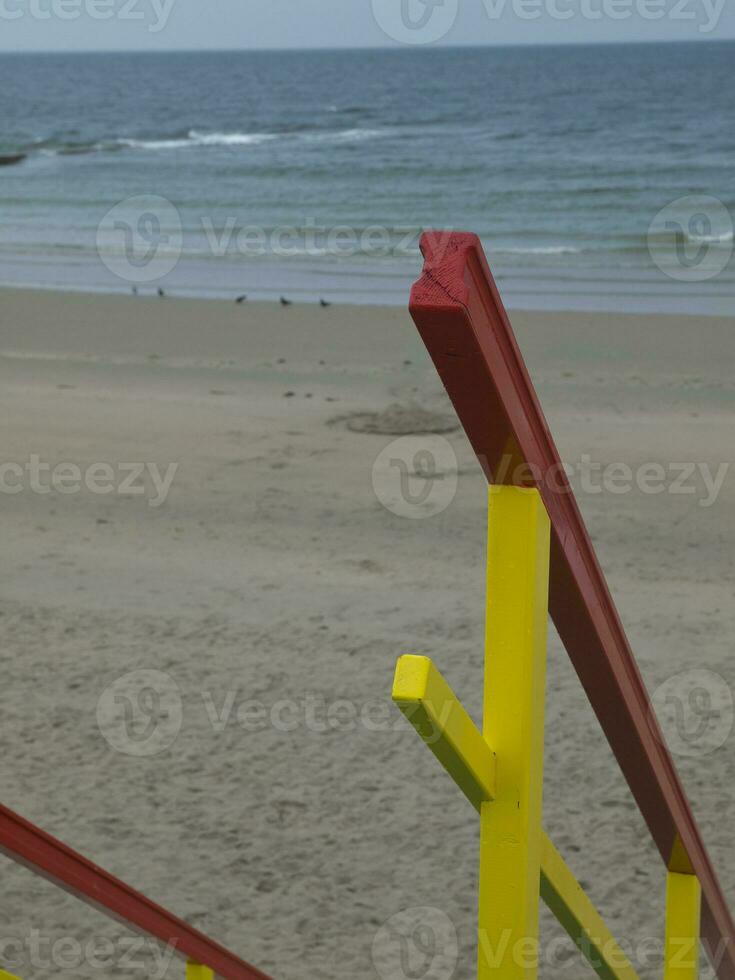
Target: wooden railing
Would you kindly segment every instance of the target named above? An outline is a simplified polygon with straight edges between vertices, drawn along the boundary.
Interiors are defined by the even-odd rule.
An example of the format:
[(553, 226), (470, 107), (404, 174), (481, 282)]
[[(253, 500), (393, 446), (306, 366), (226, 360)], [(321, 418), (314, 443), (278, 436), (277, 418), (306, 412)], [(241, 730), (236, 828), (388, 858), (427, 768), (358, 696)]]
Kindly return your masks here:
[(227, 980), (270, 980), (266, 975), (208, 937), (42, 830), (0, 804), (0, 852), (95, 908), (127, 926), (160, 942), (187, 961), (186, 980), (211, 980), (214, 973)]
[(402, 656), (396, 668), (393, 698), (481, 815), (478, 969), (479, 979), (528, 980), (537, 974), (539, 893), (601, 977), (634, 980), (637, 975), (541, 826), (541, 800), (547, 607), (667, 869), (665, 980), (696, 979), (700, 937), (718, 979), (735, 980), (735, 927), (654, 713), (650, 701), (477, 237), (469, 234), (430, 232), (423, 236), (424, 269), (411, 294), (410, 311), (490, 485), (483, 732), (479, 732), (434, 665), (426, 657)]

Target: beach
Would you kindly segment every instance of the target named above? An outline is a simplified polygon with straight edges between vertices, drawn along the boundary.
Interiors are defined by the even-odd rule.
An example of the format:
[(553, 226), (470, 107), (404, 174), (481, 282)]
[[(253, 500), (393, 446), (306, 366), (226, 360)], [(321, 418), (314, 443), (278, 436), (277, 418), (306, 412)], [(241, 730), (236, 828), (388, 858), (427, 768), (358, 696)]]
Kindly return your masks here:
[[(389, 701), (395, 660), (407, 651), (431, 657), (479, 724), (483, 663), (486, 483), (406, 309), (121, 296), (8, 289), (0, 291), (3, 557), (0, 585), (1, 706), (8, 736), (1, 764), (5, 803), (278, 979), (400, 978), (400, 952), (387, 938), (392, 917), (429, 907), (429, 921), (456, 931), (457, 980), (474, 976), (479, 824), (474, 811)], [(735, 633), (735, 473), (731, 473), (735, 338), (732, 318), (518, 311), (511, 320), (650, 692), (696, 668), (720, 698), (735, 686), (732, 637)], [(587, 890), (643, 979), (661, 975), (665, 870), (565, 653), (550, 629), (543, 827)], [(61, 937), (122, 943), (123, 929), (6, 860), (0, 909), (6, 939), (42, 929), (45, 960), (33, 963), (27, 950), (5, 968), (42, 980), (60, 975), (48, 949)], [(709, 743), (674, 738), (674, 757), (726, 895), (735, 901), (735, 828), (731, 819), (735, 759), (726, 711)], [(124, 743), (114, 721), (115, 696), (135, 693), (141, 670), (162, 698), (160, 740)], [(401, 500), (387, 491), (390, 453), (426, 448), (440, 464), (429, 492)], [(543, 911), (541, 977), (582, 978), (590, 971)], [(69, 968), (74, 976), (179, 976), (180, 965), (161, 963), (145, 948), (135, 969), (120, 961), (96, 970), (88, 953)], [(412, 975), (449, 980), (449, 973), (411, 961)], [(131, 702), (145, 721), (147, 700)]]

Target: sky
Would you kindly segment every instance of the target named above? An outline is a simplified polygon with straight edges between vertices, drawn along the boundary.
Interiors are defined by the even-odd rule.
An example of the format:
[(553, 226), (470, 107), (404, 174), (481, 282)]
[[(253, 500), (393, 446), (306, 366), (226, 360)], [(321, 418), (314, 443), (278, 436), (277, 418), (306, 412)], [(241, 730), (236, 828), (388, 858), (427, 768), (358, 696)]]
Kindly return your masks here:
[(0, 0), (0, 51), (57, 50), (139, 50), (364, 47), (428, 48), (436, 45), (582, 43), (671, 40), (692, 41), (735, 39), (735, 0)]

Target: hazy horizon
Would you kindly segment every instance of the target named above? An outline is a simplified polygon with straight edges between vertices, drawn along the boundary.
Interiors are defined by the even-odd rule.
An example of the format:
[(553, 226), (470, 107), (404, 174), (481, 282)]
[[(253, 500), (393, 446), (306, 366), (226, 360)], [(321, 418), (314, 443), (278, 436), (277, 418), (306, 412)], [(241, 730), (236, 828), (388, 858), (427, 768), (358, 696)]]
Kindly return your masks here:
[(246, 47), (218, 46), (209, 47), (133, 48), (77, 48), (71, 50), (67, 48), (34, 48), (10, 50), (0, 47), (0, 56), (10, 56), (36, 54), (134, 54), (146, 55), (208, 53), (303, 53), (364, 51), (421, 52), (461, 50), (486, 50), (513, 48), (621, 47), (635, 45), (681, 45), (705, 43), (720, 44), (735, 44), (735, 35), (731, 37), (703, 37), (687, 39), (668, 38), (558, 41), (512, 42), (480, 44), (470, 42), (449, 44), (430, 44), (421, 47), (395, 44), (300, 46), (279, 47), (275, 46)]
[(198, 0), (0, 0), (0, 52), (71, 52), (233, 50), (337, 50), (421, 47), (488, 47), (681, 42), (703, 40), (735, 40), (735, 9), (724, 0), (297, 0), (271, 0), (267, 7), (252, 0), (220, 0), (215, 7), (203, 9)]

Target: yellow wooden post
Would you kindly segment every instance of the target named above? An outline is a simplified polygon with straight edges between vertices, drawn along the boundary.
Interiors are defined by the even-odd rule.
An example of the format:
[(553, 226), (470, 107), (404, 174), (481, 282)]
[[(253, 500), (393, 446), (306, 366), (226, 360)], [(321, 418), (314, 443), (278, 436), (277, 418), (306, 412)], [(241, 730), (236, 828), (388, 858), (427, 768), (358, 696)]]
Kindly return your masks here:
[[(541, 804), (546, 607), (549, 529), (546, 514), (536, 491), (499, 488), (490, 499), (489, 587), (485, 735), (481, 734), (444, 678), (429, 658), (406, 654), (397, 661), (392, 694), (394, 701), (482, 817), (480, 935), (480, 975), (507, 980), (534, 976), (538, 934), (537, 911), (539, 893), (602, 980), (639, 980), (636, 972), (563, 859), (541, 828)], [(497, 737), (509, 755), (495, 754)], [(491, 725), (491, 712), (499, 716)], [(493, 867), (494, 854), (501, 863)]]
[(697, 980), (698, 972), (700, 921), (701, 887), (695, 875), (669, 871), (667, 876), (664, 980)]
[(491, 486), (489, 494), (485, 671), (483, 735), (498, 757), (494, 800), (481, 803), (481, 819), (478, 966), (478, 980), (535, 980), (538, 968), (538, 934), (544, 730), (544, 710), (548, 601), (550, 522), (538, 490), (508, 486)]
[(214, 974), (211, 969), (194, 961), (188, 960), (186, 966), (186, 980), (213, 980)]

